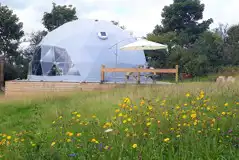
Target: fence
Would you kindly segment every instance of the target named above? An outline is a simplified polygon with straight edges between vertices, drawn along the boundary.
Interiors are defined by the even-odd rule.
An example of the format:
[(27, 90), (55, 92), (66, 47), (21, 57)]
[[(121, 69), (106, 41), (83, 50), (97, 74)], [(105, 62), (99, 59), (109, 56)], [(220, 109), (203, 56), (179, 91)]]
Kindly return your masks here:
[(178, 83), (179, 73), (178, 68), (179, 70), (179, 66), (177, 64), (176, 67), (173, 69), (152, 69), (136, 68), (106, 68), (106, 66), (104, 65), (102, 65), (101, 70), (101, 83), (104, 83), (105, 79), (105, 73), (108, 72), (125, 72), (125, 73), (129, 72), (138, 73), (137, 76), (137, 82), (139, 85), (140, 81), (140, 75), (142, 74), (139, 74), (145, 72), (154, 73), (155, 76), (158, 73), (164, 73), (175, 74), (175, 82)]

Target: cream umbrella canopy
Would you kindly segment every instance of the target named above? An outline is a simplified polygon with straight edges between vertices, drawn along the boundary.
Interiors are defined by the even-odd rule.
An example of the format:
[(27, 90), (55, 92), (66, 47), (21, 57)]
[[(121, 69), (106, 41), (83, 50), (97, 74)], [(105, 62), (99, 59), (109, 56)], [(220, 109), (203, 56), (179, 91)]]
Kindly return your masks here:
[(146, 40), (147, 39), (141, 39), (137, 41), (124, 46), (119, 49), (122, 50), (155, 50), (164, 49), (168, 49), (168, 46), (166, 45), (161, 44)]

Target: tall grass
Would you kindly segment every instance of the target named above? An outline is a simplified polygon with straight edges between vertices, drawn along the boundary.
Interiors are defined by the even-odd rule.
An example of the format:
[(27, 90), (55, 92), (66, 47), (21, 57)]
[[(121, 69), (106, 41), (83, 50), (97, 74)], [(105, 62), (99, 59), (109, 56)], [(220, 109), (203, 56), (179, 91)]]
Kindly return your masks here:
[(161, 86), (131, 86), (106, 92), (88, 92), (53, 95), (47, 95), (18, 100), (6, 100), (0, 104), (0, 159), (67, 159), (71, 158), (78, 159), (239, 159), (239, 126), (238, 122), (239, 92), (239, 84), (221, 86), (211, 83), (189, 83), (184, 84)]

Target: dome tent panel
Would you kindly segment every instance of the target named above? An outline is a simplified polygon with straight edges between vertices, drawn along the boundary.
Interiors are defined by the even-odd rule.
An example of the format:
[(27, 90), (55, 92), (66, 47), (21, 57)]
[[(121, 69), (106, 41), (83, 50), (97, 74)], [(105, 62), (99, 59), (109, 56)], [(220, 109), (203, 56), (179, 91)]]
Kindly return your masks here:
[(52, 76), (55, 74), (51, 73), (51, 72), (53, 68), (54, 63), (52, 62), (42, 62), (44, 61), (40, 62), (42, 70), (43, 76)]
[[(72, 63), (70, 61), (66, 60), (65, 56), (60, 57), (55, 54), (55, 63), (58, 68), (62, 69), (62, 75), (50, 76), (42, 76), (34, 75), (29, 77), (34, 80), (39, 80), (43, 79), (49, 81), (72, 81), (79, 82), (83, 81), (94, 82), (100, 82), (100, 75), (101, 65), (106, 65), (106, 67), (135, 67), (138, 65), (142, 65), (146, 63), (145, 55), (143, 51), (121, 51), (119, 48), (124, 45), (134, 42), (136, 39), (116, 25), (112, 24), (112, 22), (102, 21), (98, 21), (87, 19), (82, 19), (70, 22), (69, 22), (59, 27), (46, 35), (40, 44), (40, 46), (52, 46), (62, 48), (67, 54)], [(107, 77), (111, 80), (115, 74), (111, 73), (106, 73), (106, 79)], [(117, 73), (117, 77), (124, 79), (125, 73)], [(54, 53), (58, 53), (55, 50)]]
[(42, 52), (41, 60), (39, 61), (48, 62), (52, 62), (52, 64), (55, 60), (54, 49), (53, 47), (50, 49), (45, 53)]

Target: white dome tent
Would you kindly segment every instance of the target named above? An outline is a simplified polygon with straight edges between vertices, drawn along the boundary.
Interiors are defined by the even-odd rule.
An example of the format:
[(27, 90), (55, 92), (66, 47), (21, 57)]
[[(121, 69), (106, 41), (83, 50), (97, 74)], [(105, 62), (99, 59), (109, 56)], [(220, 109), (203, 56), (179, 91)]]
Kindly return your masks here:
[[(134, 37), (124, 30), (110, 22), (106, 21), (85, 19), (81, 19), (75, 21), (69, 22), (61, 26), (46, 35), (39, 45), (34, 55), (29, 67), (28, 80), (33, 81), (55, 81), (78, 82), (100, 82), (100, 73), (101, 65), (108, 67), (128, 68), (137, 67), (137, 65), (143, 65), (147, 62), (143, 51), (121, 51), (120, 47), (136, 41)], [(106, 73), (105, 80), (112, 82), (124, 81), (125, 73), (117, 73), (116, 75), (111, 73)]]

